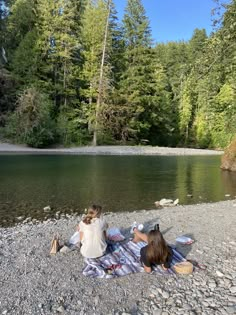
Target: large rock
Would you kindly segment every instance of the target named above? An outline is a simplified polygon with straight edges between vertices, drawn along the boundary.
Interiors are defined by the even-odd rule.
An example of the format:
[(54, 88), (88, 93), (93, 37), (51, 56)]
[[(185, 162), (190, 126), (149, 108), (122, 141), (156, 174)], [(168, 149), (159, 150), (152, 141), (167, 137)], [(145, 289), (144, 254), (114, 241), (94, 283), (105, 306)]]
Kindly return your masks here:
[(226, 170), (232, 171), (236, 171), (236, 137), (226, 149), (224, 154), (222, 157), (221, 165), (221, 169)]

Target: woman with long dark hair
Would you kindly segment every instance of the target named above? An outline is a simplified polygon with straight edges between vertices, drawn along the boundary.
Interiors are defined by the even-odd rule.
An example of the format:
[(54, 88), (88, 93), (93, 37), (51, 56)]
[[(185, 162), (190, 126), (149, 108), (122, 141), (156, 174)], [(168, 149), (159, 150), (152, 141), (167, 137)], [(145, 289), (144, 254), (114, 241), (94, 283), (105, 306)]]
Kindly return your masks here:
[(172, 259), (173, 253), (172, 248), (169, 246), (167, 244), (163, 237), (162, 233), (159, 230), (159, 228), (152, 230), (147, 234), (141, 232), (135, 227), (133, 231), (135, 235), (133, 241), (137, 243), (138, 242), (143, 241), (147, 243), (147, 245), (141, 248), (140, 255), (141, 255), (140, 259), (143, 265), (146, 272), (149, 273), (151, 272), (154, 265), (161, 265), (164, 270), (170, 268), (170, 264)]

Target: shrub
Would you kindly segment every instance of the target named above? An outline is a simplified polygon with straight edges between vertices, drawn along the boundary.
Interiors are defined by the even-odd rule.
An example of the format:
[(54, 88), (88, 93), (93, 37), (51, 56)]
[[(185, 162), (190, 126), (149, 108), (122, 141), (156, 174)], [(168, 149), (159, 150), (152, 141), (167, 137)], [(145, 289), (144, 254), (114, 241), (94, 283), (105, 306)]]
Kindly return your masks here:
[(55, 125), (51, 118), (51, 103), (47, 95), (41, 93), (34, 87), (30, 87), (23, 91), (23, 92), (19, 97), (17, 101), (17, 105), (16, 109), (13, 114), (10, 115), (7, 121), (6, 128), (6, 136), (17, 142), (24, 143), (30, 146), (39, 148), (44, 147), (54, 142), (55, 129)]

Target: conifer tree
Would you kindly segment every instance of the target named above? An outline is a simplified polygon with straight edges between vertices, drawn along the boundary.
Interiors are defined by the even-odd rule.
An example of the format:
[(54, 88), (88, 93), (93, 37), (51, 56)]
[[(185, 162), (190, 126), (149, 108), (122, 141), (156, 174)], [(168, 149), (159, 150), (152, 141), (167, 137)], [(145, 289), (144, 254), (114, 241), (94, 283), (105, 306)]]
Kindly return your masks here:
[(127, 137), (135, 138), (138, 143), (143, 138), (150, 141), (150, 133), (152, 128), (152, 134), (156, 134), (154, 130), (158, 133), (158, 121), (160, 124), (162, 113), (162, 101), (160, 97), (160, 92), (158, 87), (157, 64), (155, 53), (152, 47), (152, 39), (149, 25), (149, 21), (145, 14), (145, 10), (140, 0), (129, 0), (126, 7), (123, 22), (124, 35), (125, 51), (124, 55), (125, 61), (125, 67), (123, 75), (121, 76), (120, 89), (119, 91), (121, 98), (120, 102), (125, 108), (127, 118), (125, 122), (127, 125)]
[[(35, 1), (31, 0), (16, 0), (10, 3), (9, 12), (7, 23), (7, 48), (8, 52), (9, 62), (14, 58), (14, 55), (21, 42), (29, 32), (32, 32), (34, 28), (36, 20), (35, 9)], [(34, 44), (32, 42), (31, 46)]]
[(84, 110), (87, 116), (90, 130), (92, 130), (94, 135), (93, 144), (97, 145), (97, 133), (102, 131), (102, 127), (101, 106), (103, 106), (107, 97), (110, 86), (111, 68), (110, 64), (111, 46), (111, 34), (109, 26), (110, 21), (111, 1), (95, 0), (97, 1), (88, 1), (87, 5), (84, 12), (82, 27), (83, 55), (84, 61), (82, 69), (83, 87), (81, 92), (84, 98)]
[(39, 36), (37, 43), (37, 49), (41, 56), (39, 63), (40, 78), (44, 88), (52, 91), (51, 95), (58, 110), (63, 107), (66, 108), (68, 105), (70, 97), (76, 95), (75, 82), (75, 75), (77, 66), (74, 62), (75, 56), (79, 48), (78, 31), (75, 18), (77, 13), (77, 7), (73, 1), (37, 0), (37, 13), (38, 17), (37, 22), (37, 29)]

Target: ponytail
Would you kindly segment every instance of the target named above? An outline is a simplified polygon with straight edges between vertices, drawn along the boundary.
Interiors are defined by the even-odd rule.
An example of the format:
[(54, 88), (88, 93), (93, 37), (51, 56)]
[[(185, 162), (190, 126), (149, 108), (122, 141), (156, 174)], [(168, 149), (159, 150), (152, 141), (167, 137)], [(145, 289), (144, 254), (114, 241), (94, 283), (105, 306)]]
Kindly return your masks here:
[(102, 211), (102, 207), (98, 205), (92, 205), (88, 210), (88, 212), (86, 216), (84, 217), (83, 222), (86, 224), (91, 224), (92, 220), (92, 219), (97, 218), (99, 218), (101, 214)]

